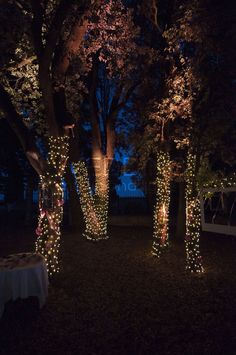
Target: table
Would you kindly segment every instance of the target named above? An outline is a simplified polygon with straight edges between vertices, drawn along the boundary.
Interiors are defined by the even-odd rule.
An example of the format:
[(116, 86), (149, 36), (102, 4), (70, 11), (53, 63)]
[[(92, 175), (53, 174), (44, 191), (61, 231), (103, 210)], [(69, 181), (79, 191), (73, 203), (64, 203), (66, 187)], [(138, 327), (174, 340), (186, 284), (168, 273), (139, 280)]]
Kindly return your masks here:
[(6, 257), (0, 258), (0, 319), (4, 311), (5, 303), (11, 300), (15, 300), (19, 298), (24, 299), (35, 295), (38, 299), (40, 308), (44, 305), (48, 292), (48, 275), (46, 265), (42, 255), (33, 253), (19, 253), (21, 254), (10, 255)]

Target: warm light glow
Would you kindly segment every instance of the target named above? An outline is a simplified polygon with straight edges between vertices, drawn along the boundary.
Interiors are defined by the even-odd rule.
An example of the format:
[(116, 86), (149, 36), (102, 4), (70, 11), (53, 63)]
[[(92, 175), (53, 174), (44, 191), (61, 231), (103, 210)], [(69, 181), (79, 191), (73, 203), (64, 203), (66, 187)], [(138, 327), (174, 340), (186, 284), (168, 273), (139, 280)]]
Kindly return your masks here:
[(166, 214), (166, 207), (164, 203), (163, 204), (162, 210), (163, 220), (165, 220)]
[(59, 271), (58, 253), (59, 253), (61, 231), (60, 228), (63, 216), (63, 206), (64, 202), (63, 197), (62, 181), (68, 156), (68, 139), (65, 135), (64, 137), (49, 137), (49, 152), (47, 161), (48, 165), (46, 173), (40, 176), (39, 215), (38, 226), (36, 230), (37, 237), (36, 246), (36, 251), (44, 256), (47, 265), (48, 271), (50, 275)]
[[(85, 222), (86, 229), (83, 235), (89, 240), (96, 241), (108, 239), (107, 230), (108, 206), (108, 187), (109, 185), (107, 181), (106, 189), (102, 189), (102, 193), (99, 189), (99, 185), (100, 184), (96, 183), (96, 191), (93, 197), (90, 187), (88, 173), (86, 165), (83, 161), (72, 164), (74, 174), (77, 187), (77, 191), (79, 195), (81, 206)], [(102, 180), (102, 185), (103, 187), (106, 181)]]
[(223, 189), (229, 187), (236, 187), (236, 174), (231, 175), (233, 176), (222, 178), (222, 177), (217, 180), (213, 180), (208, 183), (204, 184), (203, 188), (216, 188)]
[(200, 254), (199, 242), (201, 222), (200, 199), (200, 194), (199, 189), (196, 182), (195, 170), (196, 160), (196, 156), (190, 153), (189, 151), (187, 160), (186, 183), (186, 233), (185, 242), (187, 258), (187, 264), (186, 268), (192, 272), (200, 273), (204, 271), (202, 264), (202, 258)]
[(169, 216), (170, 190), (171, 167), (171, 163), (169, 153), (163, 151), (159, 151), (157, 155), (157, 181), (156, 179), (157, 188), (156, 205), (154, 215), (154, 239), (152, 249), (152, 254), (159, 257), (163, 248), (168, 246), (169, 240), (168, 232)]

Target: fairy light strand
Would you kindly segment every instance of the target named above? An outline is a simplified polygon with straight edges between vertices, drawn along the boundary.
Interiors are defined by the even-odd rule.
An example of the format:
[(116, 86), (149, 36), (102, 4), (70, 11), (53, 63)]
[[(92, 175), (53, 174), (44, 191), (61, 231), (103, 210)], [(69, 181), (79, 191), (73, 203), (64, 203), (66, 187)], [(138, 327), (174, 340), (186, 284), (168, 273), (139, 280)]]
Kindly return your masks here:
[(170, 156), (168, 152), (160, 151), (157, 155), (157, 175), (156, 184), (157, 186), (156, 203), (154, 215), (154, 238), (152, 248), (152, 254), (155, 256), (160, 257), (161, 253), (164, 248), (168, 246), (169, 242), (169, 215), (170, 193), (171, 165)]
[(80, 200), (82, 210), (85, 222), (85, 231), (82, 235), (87, 239), (93, 241), (97, 241), (101, 240), (108, 239), (107, 229), (108, 209), (108, 199), (109, 193), (108, 188), (109, 184), (107, 180), (102, 182), (107, 183), (107, 187), (105, 191), (100, 191), (99, 188), (100, 185), (98, 181), (96, 184), (94, 197), (92, 193), (89, 182), (88, 171), (85, 162), (80, 161), (72, 164), (72, 169), (74, 174), (77, 190)]
[(51, 137), (49, 139), (49, 150), (47, 162), (47, 169), (45, 173), (40, 176), (39, 201), (39, 213), (38, 226), (36, 230), (37, 237), (36, 244), (36, 251), (44, 256), (47, 265), (48, 271), (50, 275), (59, 271), (59, 262), (58, 257), (59, 253), (61, 232), (60, 227), (63, 216), (63, 203), (64, 205), (62, 182), (68, 156), (68, 136), (58, 137)]
[(187, 261), (186, 269), (190, 271), (190, 272), (201, 273), (204, 271), (202, 264), (202, 258), (200, 254), (200, 248), (199, 243), (201, 222), (200, 199), (200, 192), (198, 186), (193, 189), (194, 181), (197, 185), (195, 174), (196, 156), (190, 152), (188, 152), (187, 162), (186, 179), (186, 191), (185, 195), (186, 199), (186, 231), (185, 242)]
[(203, 188), (216, 188), (223, 189), (229, 187), (235, 187), (236, 185), (236, 175), (235, 173), (231, 175), (233, 176), (229, 176), (224, 178), (220, 178), (216, 180), (212, 180), (207, 183), (203, 185)]

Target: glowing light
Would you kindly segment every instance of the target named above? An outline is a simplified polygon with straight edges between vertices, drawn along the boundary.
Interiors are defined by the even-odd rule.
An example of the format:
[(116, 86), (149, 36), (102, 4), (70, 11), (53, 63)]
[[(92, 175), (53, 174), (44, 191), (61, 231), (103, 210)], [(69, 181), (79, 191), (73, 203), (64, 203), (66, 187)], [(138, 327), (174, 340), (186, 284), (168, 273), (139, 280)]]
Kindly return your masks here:
[(196, 160), (196, 156), (189, 152), (187, 159), (186, 184), (186, 234), (185, 241), (187, 260), (186, 269), (192, 272), (200, 273), (204, 271), (202, 264), (202, 258), (200, 254), (199, 240), (200, 234), (201, 221), (200, 200), (200, 192), (196, 182), (195, 172)]
[(157, 155), (157, 180), (156, 178), (157, 190), (156, 203), (154, 215), (154, 239), (152, 247), (152, 255), (159, 257), (163, 248), (167, 247), (169, 243), (169, 237), (168, 233), (169, 225), (169, 214), (170, 192), (171, 164), (170, 157), (168, 152), (160, 151)]
[(85, 222), (85, 228), (84, 237), (89, 240), (93, 241), (97, 241), (101, 240), (108, 239), (107, 230), (108, 208), (108, 195), (109, 197), (108, 188), (109, 184), (103, 180), (101, 182), (102, 189), (99, 189), (99, 181), (96, 182), (95, 193), (93, 196), (90, 187), (88, 173), (86, 165), (84, 162), (81, 161), (76, 163), (72, 163), (73, 170), (77, 187), (77, 191), (79, 195), (82, 210)]
[(236, 185), (236, 174), (231, 175), (233, 176), (222, 178), (221, 176), (221, 178), (217, 180), (213, 180), (208, 183), (204, 184), (203, 188), (216, 188), (223, 189), (229, 187), (235, 187)]
[(47, 162), (47, 169), (44, 175), (40, 175), (40, 184), (39, 207), (40, 211), (39, 215), (38, 226), (36, 230), (37, 237), (36, 246), (36, 251), (44, 256), (47, 265), (48, 271), (50, 275), (59, 271), (59, 265), (58, 258), (61, 234), (60, 227), (63, 216), (63, 206), (64, 202), (63, 197), (62, 181), (68, 156), (68, 139), (67, 135), (62, 137), (49, 137), (49, 152)]

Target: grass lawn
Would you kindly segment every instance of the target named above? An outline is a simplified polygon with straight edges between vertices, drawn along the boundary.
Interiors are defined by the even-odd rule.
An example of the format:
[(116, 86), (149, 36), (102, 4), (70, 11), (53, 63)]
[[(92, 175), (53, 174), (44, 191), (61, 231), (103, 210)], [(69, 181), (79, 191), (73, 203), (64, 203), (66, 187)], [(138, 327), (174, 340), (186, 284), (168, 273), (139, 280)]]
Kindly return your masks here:
[[(39, 312), (35, 299), (7, 303), (4, 315), (0, 321), (0, 354), (46, 354), (110, 355), (167, 354), (176, 355), (207, 354), (211, 355), (222, 354), (236, 354), (236, 240), (223, 236), (203, 235), (201, 241), (202, 251), (206, 273), (200, 276), (189, 275), (185, 271), (185, 262), (184, 245), (172, 243), (171, 247), (159, 261), (150, 255), (152, 230), (148, 228), (113, 227), (110, 231), (110, 240), (96, 244), (83, 240), (79, 233), (64, 232), (61, 249), (62, 269), (60, 274), (54, 277), (50, 282), (49, 295), (45, 307)], [(28, 230), (18, 229), (17, 231), (10, 230), (0, 233), (0, 255), (33, 249), (34, 233)]]

